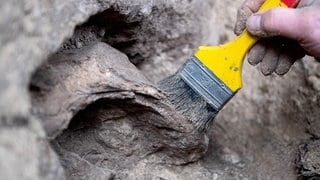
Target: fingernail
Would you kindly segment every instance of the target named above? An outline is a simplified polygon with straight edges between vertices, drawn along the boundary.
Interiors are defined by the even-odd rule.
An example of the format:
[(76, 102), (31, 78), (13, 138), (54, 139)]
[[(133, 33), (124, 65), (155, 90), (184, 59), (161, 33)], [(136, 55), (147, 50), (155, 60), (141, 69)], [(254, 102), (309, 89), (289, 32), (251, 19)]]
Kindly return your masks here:
[(247, 28), (250, 33), (255, 34), (260, 34), (261, 32), (261, 15), (257, 14), (255, 14), (248, 18), (247, 23)]

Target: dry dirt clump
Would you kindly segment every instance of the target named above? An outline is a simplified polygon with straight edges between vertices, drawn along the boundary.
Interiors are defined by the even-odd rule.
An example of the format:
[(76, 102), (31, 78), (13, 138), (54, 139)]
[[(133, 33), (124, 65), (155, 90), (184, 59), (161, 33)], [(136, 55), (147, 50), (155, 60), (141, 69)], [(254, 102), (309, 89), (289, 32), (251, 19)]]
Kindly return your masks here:
[(282, 78), (274, 75), (265, 78), (257, 69), (245, 63), (243, 73), (244, 87), (218, 115), (212, 128), (207, 132), (200, 132), (184, 117), (177, 113), (167, 100), (167, 95), (157, 86), (157, 82), (174, 73), (199, 45), (223, 43), (233, 38), (232, 31), (237, 8), (242, 1), (194, 0), (175, 1), (171, 0), (158, 1), (142, 0), (68, 0), (19, 0), (8, 1), (0, 0), (0, 31), (0, 89), (1, 93), (0, 106), (0, 169), (1, 179), (162, 179), (289, 179), (318, 179), (320, 175), (319, 143), (320, 133), (320, 65), (310, 57), (296, 63), (290, 72)]

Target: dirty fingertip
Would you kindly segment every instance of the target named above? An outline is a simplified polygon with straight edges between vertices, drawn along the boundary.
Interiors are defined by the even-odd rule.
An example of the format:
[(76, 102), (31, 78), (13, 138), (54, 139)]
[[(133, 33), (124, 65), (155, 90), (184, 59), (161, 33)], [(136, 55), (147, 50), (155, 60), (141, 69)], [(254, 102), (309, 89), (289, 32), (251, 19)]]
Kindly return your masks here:
[(235, 26), (234, 27), (234, 32), (236, 35), (240, 35), (243, 31), (244, 28), (242, 27), (245, 27), (242, 22), (242, 25), (241, 22), (236, 22)]
[(234, 32), (236, 35), (240, 35), (244, 30), (246, 27), (246, 19), (243, 17), (238, 15), (236, 23), (234, 27)]
[[(275, 71), (276, 74), (282, 76), (288, 72), (290, 72), (289, 71), (291, 67), (294, 63), (296, 60), (300, 58), (300, 56), (296, 56), (300, 54), (295, 54), (289, 51), (286, 51), (282, 53), (279, 58), (279, 62), (277, 67)], [(297, 49), (296, 51), (298, 51)]]
[(280, 76), (282, 76), (286, 74), (290, 69), (290, 67), (286, 66), (282, 67), (278, 67), (275, 71), (276, 74)]
[(268, 76), (272, 74), (273, 70), (273, 69), (268, 66), (264, 64), (261, 64), (260, 66), (260, 70), (263, 75)]
[(267, 50), (267, 52), (262, 61), (260, 64), (260, 69), (263, 74), (267, 76), (267, 75), (271, 75), (276, 69), (278, 62), (278, 54), (272, 50)]
[(264, 57), (266, 49), (265, 45), (261, 42), (259, 43), (258, 43), (252, 47), (248, 53), (247, 59), (249, 63), (249, 64), (254, 65), (256, 65), (262, 61)]
[(248, 18), (249, 17), (253, 14), (252, 13), (248, 7), (244, 6), (242, 6), (242, 7), (238, 9), (237, 14), (237, 18), (236, 23), (234, 28), (234, 32), (236, 35), (240, 35), (244, 30), (246, 27), (246, 22)]
[(290, 57), (283, 56), (279, 58), (279, 62), (277, 67), (276, 68), (275, 73), (278, 75), (282, 76), (287, 73), (290, 69), (293, 63), (292, 63), (293, 61), (288, 58)]
[(254, 66), (261, 62), (263, 57), (258, 54), (254, 51), (250, 51), (248, 54), (247, 61), (248, 59), (249, 64)]

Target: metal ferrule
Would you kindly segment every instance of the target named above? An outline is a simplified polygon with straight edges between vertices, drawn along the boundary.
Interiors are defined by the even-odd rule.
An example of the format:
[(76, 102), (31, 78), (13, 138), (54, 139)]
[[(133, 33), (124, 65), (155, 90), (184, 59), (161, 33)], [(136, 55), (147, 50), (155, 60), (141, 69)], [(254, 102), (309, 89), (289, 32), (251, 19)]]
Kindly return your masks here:
[(212, 107), (217, 111), (221, 109), (235, 93), (231, 90), (212, 72), (201, 63), (196, 57), (192, 57), (191, 59), (186, 62), (184, 66), (180, 70), (180, 75), (183, 80), (195, 91), (203, 97), (207, 102)]

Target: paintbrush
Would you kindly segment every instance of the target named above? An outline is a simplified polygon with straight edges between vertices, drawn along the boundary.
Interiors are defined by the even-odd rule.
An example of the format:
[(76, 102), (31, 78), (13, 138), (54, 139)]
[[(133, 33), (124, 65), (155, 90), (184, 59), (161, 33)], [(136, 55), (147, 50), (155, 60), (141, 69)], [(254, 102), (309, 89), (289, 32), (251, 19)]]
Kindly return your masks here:
[[(242, 65), (247, 51), (260, 39), (249, 34), (249, 33), (246, 29), (242, 34), (233, 40), (223, 45), (217, 46), (201, 46), (193, 56), (179, 69), (177, 73), (159, 82), (160, 88), (168, 95), (171, 102), (175, 109), (194, 124), (198, 130), (203, 131), (209, 128), (217, 114), (224, 106), (242, 87)], [(295, 7), (299, 0), (266, 0), (259, 10), (262, 11), (277, 7)]]

